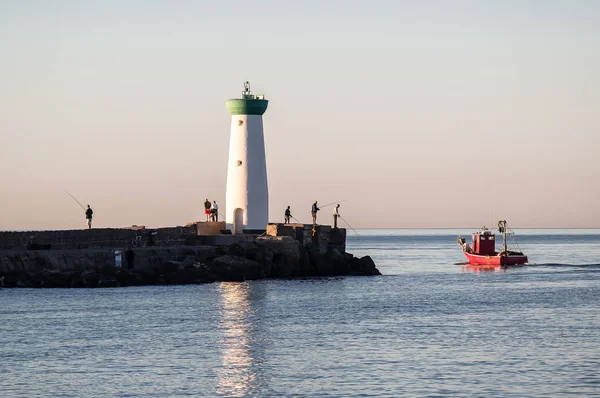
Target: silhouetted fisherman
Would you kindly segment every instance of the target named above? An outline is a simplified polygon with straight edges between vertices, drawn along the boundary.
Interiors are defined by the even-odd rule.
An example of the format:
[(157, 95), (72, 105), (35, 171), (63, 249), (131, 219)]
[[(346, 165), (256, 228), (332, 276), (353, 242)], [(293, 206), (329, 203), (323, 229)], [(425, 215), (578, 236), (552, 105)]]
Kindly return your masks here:
[(315, 201), (312, 206), (311, 212), (313, 221), (313, 225), (316, 225), (317, 213), (320, 210), (317, 205), (317, 201)]
[(88, 229), (91, 229), (92, 223), (93, 210), (91, 208), (89, 204), (85, 212), (86, 218), (86, 223), (88, 227)]
[(288, 224), (290, 223), (290, 220), (292, 216), (291, 213), (290, 207), (289, 205), (285, 211), (285, 223)]
[(340, 218), (339, 210), (340, 204), (336, 204), (338, 205), (334, 208), (333, 213), (334, 224), (334, 228), (337, 228), (337, 221), (339, 216)]

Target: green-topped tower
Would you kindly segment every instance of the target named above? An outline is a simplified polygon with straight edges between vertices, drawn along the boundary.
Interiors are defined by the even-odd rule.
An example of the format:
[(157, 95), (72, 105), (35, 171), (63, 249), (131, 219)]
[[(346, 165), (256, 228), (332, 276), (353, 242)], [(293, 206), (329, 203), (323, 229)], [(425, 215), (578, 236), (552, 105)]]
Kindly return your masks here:
[(263, 95), (255, 95), (251, 92), (249, 82), (245, 82), (241, 98), (227, 100), (226, 105), (231, 115), (231, 124), (226, 196), (226, 223), (234, 226), (234, 233), (241, 233), (241, 229), (264, 230), (268, 222), (268, 187), (262, 114), (263, 115), (268, 107), (268, 102)]

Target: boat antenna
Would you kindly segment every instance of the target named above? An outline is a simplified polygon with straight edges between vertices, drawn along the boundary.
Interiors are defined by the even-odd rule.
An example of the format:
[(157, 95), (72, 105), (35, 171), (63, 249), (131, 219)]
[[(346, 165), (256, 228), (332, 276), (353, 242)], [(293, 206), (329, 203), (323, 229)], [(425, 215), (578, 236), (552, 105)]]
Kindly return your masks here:
[(506, 233), (507, 228), (506, 224), (507, 224), (506, 220), (503, 220), (498, 222), (498, 231), (502, 233), (503, 241), (503, 251), (505, 254), (508, 250), (507, 249), (507, 244)]

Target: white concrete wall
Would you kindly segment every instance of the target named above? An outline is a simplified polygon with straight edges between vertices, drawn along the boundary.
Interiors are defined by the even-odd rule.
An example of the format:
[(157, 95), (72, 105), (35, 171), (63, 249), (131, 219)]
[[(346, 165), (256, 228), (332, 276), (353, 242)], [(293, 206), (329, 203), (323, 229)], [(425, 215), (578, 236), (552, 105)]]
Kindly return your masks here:
[[(243, 224), (245, 229), (265, 229), (268, 222), (268, 188), (262, 115), (232, 115), (231, 125), (226, 196), (226, 224), (234, 224), (234, 209), (239, 208), (244, 210)], [(237, 164), (241, 160), (241, 165)]]

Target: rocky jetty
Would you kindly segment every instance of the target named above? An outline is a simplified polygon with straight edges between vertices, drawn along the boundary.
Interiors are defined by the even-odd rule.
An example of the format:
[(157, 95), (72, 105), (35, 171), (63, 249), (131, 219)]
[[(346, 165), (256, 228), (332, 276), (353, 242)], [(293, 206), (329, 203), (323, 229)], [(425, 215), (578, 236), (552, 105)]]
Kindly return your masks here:
[(358, 258), (335, 247), (320, 245), (305, 245), (290, 236), (265, 236), (249, 241), (241, 241), (226, 245), (208, 246), (204, 245), (188, 246), (172, 246), (137, 248), (130, 251), (100, 248), (42, 250), (0, 250), (0, 281), (5, 287), (58, 288), (139, 286), (144, 285), (169, 285), (209, 283), (219, 281), (241, 281), (268, 278), (292, 278), (349, 275), (381, 275), (370, 256)]

